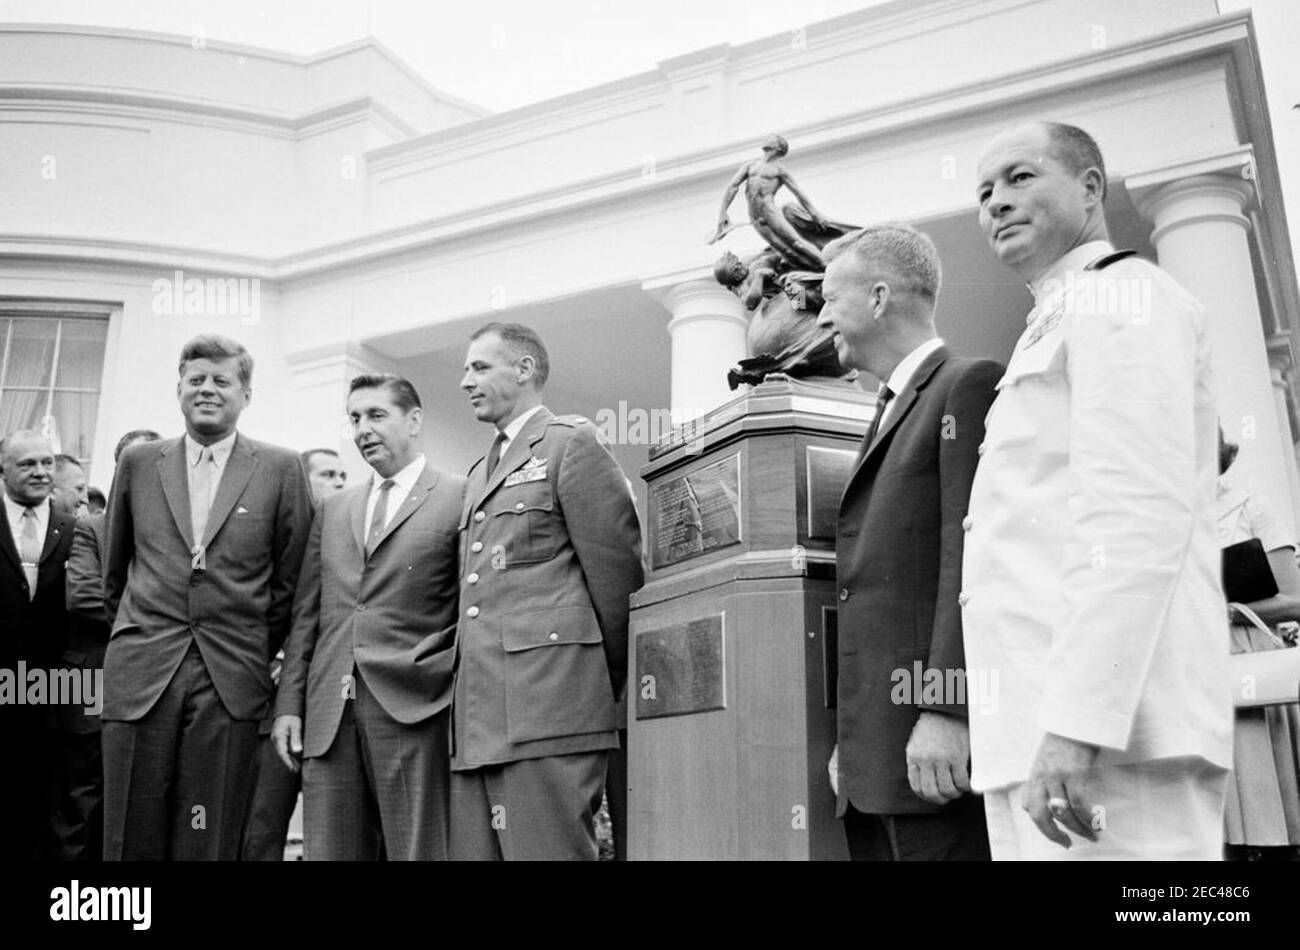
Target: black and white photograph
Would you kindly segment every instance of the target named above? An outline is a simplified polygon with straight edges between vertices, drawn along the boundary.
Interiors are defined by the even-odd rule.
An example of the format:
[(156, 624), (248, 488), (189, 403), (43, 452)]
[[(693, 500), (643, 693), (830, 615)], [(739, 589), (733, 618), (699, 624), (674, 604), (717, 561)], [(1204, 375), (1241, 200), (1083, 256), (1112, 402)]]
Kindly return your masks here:
[(615, 893), (713, 878), (702, 862), (838, 886), (924, 909), (918, 889), (958, 890), (969, 911), (996, 888), (1042, 887), (1045, 913), (1079, 881), (1081, 932), (1204, 926), (1220, 939), (1284, 914), (1300, 861), (1300, 230), (1300, 8), (1288, 0), (490, 0), (477, 4), (399, 0), (0, 0), (0, 861), (23, 886), (5, 899), (0, 920), (172, 933), (193, 894), (281, 894), (304, 906), (329, 889), (403, 879), (356, 863), (426, 862), (433, 881), (487, 883), (476, 862), (602, 862), (573, 881)]

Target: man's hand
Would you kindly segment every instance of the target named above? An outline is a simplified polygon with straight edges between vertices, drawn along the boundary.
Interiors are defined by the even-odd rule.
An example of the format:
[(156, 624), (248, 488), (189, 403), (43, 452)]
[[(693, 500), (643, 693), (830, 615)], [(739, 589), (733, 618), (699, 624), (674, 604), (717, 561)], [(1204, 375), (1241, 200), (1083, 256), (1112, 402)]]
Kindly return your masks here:
[(298, 772), (303, 749), (302, 738), (302, 718), (294, 715), (277, 716), (273, 723), (271, 737), (278, 755), (288, 769), (293, 772)]
[(1098, 753), (1097, 747), (1047, 732), (1040, 744), (1022, 794), (1022, 805), (1045, 837), (1064, 848), (1071, 847), (1071, 839), (1056, 823), (1090, 841), (1096, 841), (1096, 833), (1092, 827), (1093, 808), (1090, 774)]
[(969, 735), (967, 722), (962, 718), (929, 711), (922, 711), (909, 739), (906, 749), (909, 783), (914, 793), (926, 801), (940, 806), (970, 791), (968, 768), (969, 756)]
[(838, 743), (833, 748), (827, 767), (829, 780), (831, 788), (834, 794), (838, 795)]

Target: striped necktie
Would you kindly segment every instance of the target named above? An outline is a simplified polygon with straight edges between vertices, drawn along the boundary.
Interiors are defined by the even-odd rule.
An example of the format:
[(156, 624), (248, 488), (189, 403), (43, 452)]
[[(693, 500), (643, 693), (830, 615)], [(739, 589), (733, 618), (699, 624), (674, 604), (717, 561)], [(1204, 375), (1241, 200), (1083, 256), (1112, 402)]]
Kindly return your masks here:
[(38, 581), (39, 564), (42, 547), (42, 541), (38, 533), (38, 520), (35, 510), (31, 507), (25, 507), (21, 515), (21, 526), (19, 544), (19, 552), (23, 570), (29, 586), (29, 600), (34, 599)]
[(387, 477), (380, 484), (371, 520), (371, 528), (366, 543), (366, 550), (367, 556), (371, 555), (377, 546), (388, 519), (388, 512), (389, 492), (395, 483), (393, 479)]
[(863, 454), (867, 451), (874, 442), (879, 432), (884, 414), (889, 401), (893, 398), (894, 394), (887, 384), (882, 384), (877, 393), (876, 412), (863, 443)]

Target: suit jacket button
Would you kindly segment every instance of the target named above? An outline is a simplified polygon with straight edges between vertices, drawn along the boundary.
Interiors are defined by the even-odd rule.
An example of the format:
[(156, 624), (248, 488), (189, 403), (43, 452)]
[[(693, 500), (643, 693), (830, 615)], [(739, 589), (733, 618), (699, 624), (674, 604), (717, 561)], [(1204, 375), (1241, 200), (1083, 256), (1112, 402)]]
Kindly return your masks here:
[(473, 520), (477, 523), (481, 523), (486, 517), (484, 511), (479, 511), (475, 513)]
[(466, 579), (469, 584), (476, 584), (479, 579), (479, 574), (475, 572), (469, 574)]
[(553, 631), (549, 634), (549, 638), (551, 641), (555, 641), (559, 639), (559, 635), (558, 632)]
[(964, 607), (970, 602), (970, 595), (963, 590), (958, 597), (959, 606)]
[(968, 532), (971, 530), (973, 523), (971, 516), (968, 515), (963, 518), (961, 525), (962, 524), (963, 531)]
[(482, 551), (483, 547), (483, 543), (480, 541), (476, 541), (471, 544), (470, 549), (472, 553), (478, 553)]
[(981, 442), (977, 447), (977, 456), (984, 456), (986, 447), (985, 443)]
[(839, 597), (840, 601), (847, 601), (850, 595), (850, 591), (846, 588), (842, 588), (839, 593)]
[(467, 609), (466, 613), (469, 618), (473, 619), (479, 617), (480, 610), (478, 606), (471, 606)]
[(517, 510), (523, 510), (525, 504), (521, 501), (516, 503), (515, 508)]

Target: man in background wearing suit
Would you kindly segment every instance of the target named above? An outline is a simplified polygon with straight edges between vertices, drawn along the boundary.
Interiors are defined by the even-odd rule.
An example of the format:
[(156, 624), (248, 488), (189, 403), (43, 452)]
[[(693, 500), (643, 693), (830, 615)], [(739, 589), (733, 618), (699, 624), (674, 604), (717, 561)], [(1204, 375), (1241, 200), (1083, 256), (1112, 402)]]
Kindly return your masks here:
[[(981, 800), (970, 794), (966, 685), (958, 595), (967, 502), (986, 414), (1003, 367), (995, 362), (952, 357), (935, 331), (934, 312), (941, 279), (938, 253), (929, 238), (903, 224), (886, 224), (851, 233), (827, 245), (821, 326), (832, 330), (841, 363), (883, 379), (876, 412), (841, 500), (837, 534), (838, 627), (837, 812), (844, 820), (850, 855), (856, 860), (988, 860), (989, 854)], [(936, 677), (944, 689), (927, 693), (922, 685)]]
[(252, 358), (239, 342), (206, 334), (187, 342), (180, 355), (177, 393), (187, 430), (183, 437), (127, 448), (120, 461), (111, 491), (105, 557), (105, 601), (113, 633), (105, 657), (103, 723), (105, 859), (237, 859), (252, 789), (258, 725), (273, 694), (269, 662), (288, 633), (293, 595), (312, 519), (309, 490), (297, 453), (237, 434), (236, 423), (251, 397)]
[(1097, 143), (1081, 128), (1038, 122), (1001, 133), (986, 146), (978, 165), (979, 222), (996, 257), (1029, 284), (1036, 300), (987, 420), (986, 445), (972, 487), (962, 595), (967, 660), (974, 667), (1000, 670), (1000, 702), (992, 714), (972, 716), (973, 787), (984, 791), (993, 859), (1221, 859), (1226, 776), (1232, 765), (1232, 704), (1224, 671), (1229, 645), (1216, 526), (1218, 434), (1207, 314), (1201, 305), (1159, 268), (1110, 245), (1104, 214), (1106, 174)]
[(492, 323), (472, 335), (462, 381), (477, 419), (497, 430), (488, 455), (472, 467), (460, 528), (462, 560), (457, 674), (453, 704), (453, 856), (465, 859), (597, 859), (593, 817), (601, 802), (609, 750), (618, 746), (616, 706), (626, 679), (628, 598), (643, 582), (640, 529), (631, 492), (617, 464), (587, 419), (554, 416), (541, 402), (550, 362), (537, 333), (521, 325)]
[(424, 419), (419, 396), (409, 381), (394, 375), (363, 375), (352, 380), (347, 408), (357, 448), (376, 474), (368, 483), (325, 499), (314, 523), (295, 604), (293, 631), (286, 648), (272, 737), (286, 766), (295, 770), (302, 756), (305, 857), (312, 860), (442, 860), (448, 858), (448, 708), (451, 698), (457, 592), (457, 531), (464, 494), (464, 479), (431, 467), (415, 446)]
[[(241, 861), (284, 861), (289, 828), (301, 789), (301, 771), (285, 768), (271, 737), (274, 715), (272, 711), (259, 726), (259, 744), (257, 778), (241, 851)], [(321, 447), (300, 453), (315, 505), (319, 506), (324, 498), (343, 490), (346, 485), (346, 473), (336, 451)], [(278, 688), (284, 655), (282, 650), (272, 662), (271, 677)]]
[[(55, 799), (53, 813), (53, 828), (58, 860), (96, 862), (102, 859), (103, 819), (103, 772), (101, 750), (101, 718), (98, 711), (81, 706), (62, 704), (54, 708), (56, 734)], [(105, 521), (103, 513), (86, 515), (77, 522), (66, 569), (66, 600), (68, 619), (68, 641), (61, 658), (61, 667), (101, 676), (110, 630), (104, 606), (102, 563)], [(114, 452), (115, 463), (129, 445), (161, 439), (153, 430), (132, 430), (119, 439)]]
[(77, 518), (83, 518), (88, 512), (88, 490), (85, 471), (80, 462), (73, 456), (59, 452), (55, 457), (54, 486), (51, 495), (52, 502)]
[[(50, 502), (55, 460), (49, 440), (39, 432), (19, 429), (0, 440), (0, 476), (3, 480), (3, 517), (0, 521), (0, 681), (8, 684), (0, 689), (0, 743), (8, 766), (0, 783), (0, 860), (47, 860), (53, 857), (49, 832), (51, 789), (49, 771), (49, 734), (46, 704), (27, 704), (30, 671), (48, 670), (56, 666), (66, 638), (66, 612), (64, 604), (65, 565), (73, 537), (74, 517)], [(23, 691), (23, 703), (18, 702), (17, 692)]]

